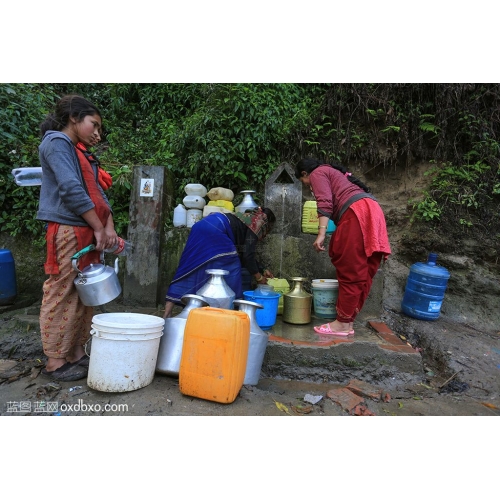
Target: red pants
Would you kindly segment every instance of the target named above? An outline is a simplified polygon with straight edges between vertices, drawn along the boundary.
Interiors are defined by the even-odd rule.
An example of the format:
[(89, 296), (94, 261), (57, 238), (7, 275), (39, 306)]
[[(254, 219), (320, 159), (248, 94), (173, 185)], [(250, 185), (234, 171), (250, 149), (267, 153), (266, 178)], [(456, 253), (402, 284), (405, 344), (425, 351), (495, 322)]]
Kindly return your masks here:
[(380, 266), (384, 253), (375, 251), (370, 257), (366, 256), (363, 240), (363, 234), (358, 220), (355, 214), (351, 209), (347, 209), (330, 242), (329, 249), (329, 254), (332, 263), (336, 269), (338, 283), (339, 287), (337, 305), (337, 320), (343, 323), (351, 323), (362, 308), (371, 288), (373, 279)]

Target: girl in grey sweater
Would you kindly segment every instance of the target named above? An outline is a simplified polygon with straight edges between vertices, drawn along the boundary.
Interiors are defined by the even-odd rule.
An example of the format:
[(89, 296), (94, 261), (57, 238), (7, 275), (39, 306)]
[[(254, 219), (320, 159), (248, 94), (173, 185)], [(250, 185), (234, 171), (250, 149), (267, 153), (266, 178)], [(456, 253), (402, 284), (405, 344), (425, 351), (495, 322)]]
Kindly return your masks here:
[(66, 381), (78, 380), (87, 377), (88, 361), (84, 347), (90, 336), (93, 308), (84, 305), (79, 298), (74, 282), (76, 274), (72, 267), (71, 258), (78, 251), (93, 243), (97, 249), (81, 257), (78, 263), (80, 268), (99, 261), (101, 251), (116, 245), (118, 240), (113, 221), (111, 207), (98, 181), (98, 165), (90, 160), (75, 146), (80, 142), (86, 147), (95, 146), (100, 140), (102, 121), (99, 109), (81, 96), (69, 95), (60, 99), (54, 110), (41, 125), (43, 138), (39, 148), (39, 155), (42, 168), (42, 184), (37, 218), (48, 223), (47, 236), (47, 257), (44, 270), (49, 276), (43, 286), (43, 296), (40, 314), (40, 324), (43, 349), (48, 359), (43, 374), (57, 380)]

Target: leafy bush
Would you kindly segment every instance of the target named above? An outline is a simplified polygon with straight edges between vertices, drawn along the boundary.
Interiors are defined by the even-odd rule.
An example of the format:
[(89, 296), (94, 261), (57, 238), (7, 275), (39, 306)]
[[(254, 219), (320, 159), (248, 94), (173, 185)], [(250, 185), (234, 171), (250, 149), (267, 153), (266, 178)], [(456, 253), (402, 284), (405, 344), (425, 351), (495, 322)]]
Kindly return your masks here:
[(53, 86), (36, 84), (0, 84), (0, 181), (0, 230), (5, 231), (14, 236), (24, 231), (34, 235), (34, 244), (43, 245), (43, 223), (34, 219), (38, 208), (39, 187), (18, 187), (15, 183), (11, 172), (13, 168), (39, 165), (38, 155), (39, 133), (39, 125), (47, 113), (56, 97)]
[(17, 188), (10, 174), (13, 167), (38, 165), (38, 127), (58, 97), (68, 93), (80, 93), (95, 103), (103, 111), (103, 141), (95, 150), (104, 168), (111, 173), (114, 181), (109, 193), (118, 233), (126, 235), (133, 165), (162, 165), (172, 173), (175, 181), (175, 204), (183, 201), (185, 184), (193, 182), (230, 188), (237, 194), (243, 189), (255, 189), (259, 198), (270, 174), (284, 161), (293, 164), (302, 156), (317, 156), (322, 159), (370, 166), (370, 170), (383, 170), (403, 165), (410, 169), (416, 160), (434, 161), (436, 165), (432, 184), (420, 202), (412, 202), (413, 219), (436, 224), (444, 218), (465, 230), (480, 225), (490, 230), (498, 213), (498, 198), (500, 194), (499, 155), (499, 121), (496, 115), (500, 102), (500, 90), (496, 84), (229, 84), (0, 84), (0, 230), (15, 234), (25, 231), (39, 239), (43, 224), (35, 220), (38, 196), (38, 188)]

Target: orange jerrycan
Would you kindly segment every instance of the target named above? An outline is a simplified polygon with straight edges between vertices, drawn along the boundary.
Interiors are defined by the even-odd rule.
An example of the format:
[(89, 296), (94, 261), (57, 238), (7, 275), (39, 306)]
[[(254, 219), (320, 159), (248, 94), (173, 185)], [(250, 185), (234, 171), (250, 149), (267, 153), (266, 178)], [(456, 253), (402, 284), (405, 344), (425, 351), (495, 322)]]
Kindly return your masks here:
[(246, 369), (250, 336), (250, 319), (246, 312), (210, 307), (205, 307), (191, 310), (187, 319), (184, 335), (179, 374), (179, 389), (182, 394), (208, 400), (224, 403), (232, 403), (236, 398), (243, 385)]

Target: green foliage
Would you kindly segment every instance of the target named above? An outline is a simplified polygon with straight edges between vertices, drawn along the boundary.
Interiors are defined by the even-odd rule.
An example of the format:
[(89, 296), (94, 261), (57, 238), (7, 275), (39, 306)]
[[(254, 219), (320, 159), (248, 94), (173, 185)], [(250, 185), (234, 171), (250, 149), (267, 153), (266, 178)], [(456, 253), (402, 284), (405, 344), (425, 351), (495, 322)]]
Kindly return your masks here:
[(425, 197), (422, 201), (413, 203), (414, 212), (412, 216), (414, 220), (432, 221), (439, 220), (444, 212), (451, 216), (463, 227), (469, 228), (475, 225), (470, 218), (475, 218), (483, 227), (487, 228), (497, 219), (498, 209), (491, 211), (490, 206), (495, 206), (495, 199), (500, 194), (497, 189), (499, 177), (498, 168), (494, 168), (481, 160), (471, 164), (467, 163), (457, 166), (450, 163), (445, 163), (434, 168), (430, 173), (434, 175), (429, 191), (424, 193)]
[(72, 92), (84, 95), (102, 110), (104, 130), (103, 141), (95, 150), (103, 166), (113, 176), (113, 185), (107, 194), (112, 204), (117, 231), (126, 237), (133, 167), (140, 165), (161, 165), (172, 174), (175, 185), (175, 203), (182, 202), (185, 184), (199, 181), (209, 188), (220, 186), (232, 189), (237, 196), (242, 189), (255, 189), (258, 202), (268, 177), (282, 161), (293, 165), (302, 156), (316, 156), (324, 160), (368, 166), (368, 171), (402, 167), (412, 168), (414, 160), (436, 162), (432, 182), (420, 202), (411, 202), (413, 219), (435, 224), (446, 218), (465, 230), (479, 225), (490, 227), (498, 213), (500, 189), (499, 144), (499, 121), (496, 114), (500, 106), (500, 90), (496, 84), (211, 84), (96, 84), (0, 84), (0, 229), (14, 235), (27, 230), (40, 242), (43, 224), (35, 220), (39, 188), (17, 188), (9, 171), (16, 167), (38, 165), (39, 124), (50, 110), (58, 97)]
[(53, 86), (36, 84), (0, 84), (0, 201), (2, 209), (0, 215), (0, 230), (5, 231), (14, 236), (25, 230), (34, 236), (34, 244), (43, 244), (43, 223), (34, 219), (38, 206), (39, 188), (35, 187), (22, 188), (17, 186), (14, 181), (11, 172), (13, 168), (38, 165), (39, 125), (46, 115), (56, 97)]
[(429, 193), (425, 193), (425, 199), (419, 202), (413, 202), (412, 206), (414, 210), (412, 218), (414, 220), (422, 220), (426, 222), (434, 221), (439, 220), (442, 210), (438, 205), (438, 203), (434, 200), (432, 198)]
[(393, 126), (395, 125), (391, 125), (381, 130), (382, 133), (391, 132), (389, 131), (398, 132), (401, 130), (401, 127)]
[(433, 123), (432, 123), (426, 120), (430, 119), (434, 119), (435, 117), (434, 115), (430, 114), (424, 114), (420, 115), (420, 120), (421, 120), (418, 128), (425, 132), (430, 132), (436, 136), (437, 136), (440, 131), (440, 128)]
[(197, 96), (183, 115), (182, 120), (175, 125), (171, 119), (159, 124), (163, 132), (161, 147), (154, 159), (158, 162), (165, 160), (169, 169), (175, 172), (180, 188), (190, 182), (200, 182), (210, 187), (220, 186), (230, 188), (236, 193), (244, 189), (254, 189), (260, 193), (267, 178), (284, 158), (282, 152), (292, 140), (292, 135), (311, 121), (311, 111), (315, 107), (305, 86), (290, 84), (235, 84), (191, 85), (184, 92), (199, 90)]

